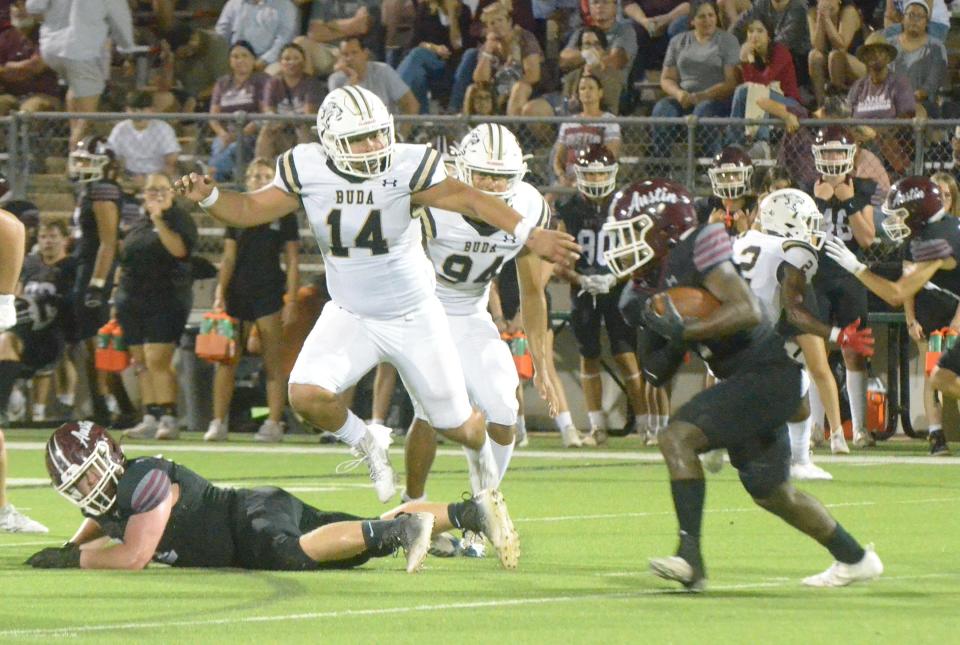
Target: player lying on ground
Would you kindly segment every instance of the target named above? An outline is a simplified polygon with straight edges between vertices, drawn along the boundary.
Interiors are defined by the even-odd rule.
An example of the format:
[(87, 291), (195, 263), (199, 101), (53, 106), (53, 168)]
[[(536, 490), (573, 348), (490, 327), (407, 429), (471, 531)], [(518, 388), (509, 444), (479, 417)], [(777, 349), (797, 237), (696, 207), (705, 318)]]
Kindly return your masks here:
[[(821, 587), (843, 585), (880, 576), (884, 567), (871, 547), (864, 548), (836, 522), (817, 499), (793, 487), (789, 480), (790, 448), (785, 424), (801, 407), (801, 367), (787, 356), (781, 338), (763, 316), (760, 305), (732, 263), (732, 241), (720, 223), (698, 225), (690, 194), (675, 182), (656, 180), (635, 183), (621, 192), (611, 208), (611, 218), (604, 228), (612, 235), (611, 248), (605, 252), (611, 270), (619, 276), (633, 276), (633, 284), (622, 293), (621, 308), (627, 321), (639, 326), (639, 356), (646, 377), (657, 386), (666, 383), (677, 372), (688, 350), (697, 352), (720, 380), (716, 385), (697, 394), (674, 414), (658, 442), (670, 475), (670, 485), (681, 533), (676, 556), (652, 559), (650, 565), (655, 575), (682, 583), (687, 590), (698, 591), (705, 587), (706, 573), (700, 547), (705, 490), (704, 473), (697, 453), (725, 447), (742, 483), (755, 502), (824, 545), (837, 560), (826, 572), (804, 579), (804, 584)], [(683, 319), (669, 297), (654, 294), (674, 285), (704, 289), (716, 299), (716, 309), (701, 318)]]
[(25, 563), (37, 568), (142, 569), (153, 561), (181, 567), (230, 567), (271, 570), (306, 570), (350, 568), (404, 548), (409, 572), (417, 572), (426, 557), (432, 533), (460, 527), (486, 534), (497, 548), (503, 567), (516, 568), (520, 544), (499, 491), (483, 491), (469, 500), (448, 505), (420, 503), (411, 508), (400, 506), (382, 519), (366, 519), (345, 513), (320, 511), (279, 488), (221, 489), (188, 468), (159, 457), (128, 458), (105, 429), (89, 421), (65, 423), (53, 433), (46, 447), (46, 467), (56, 490), (82, 509), (85, 519), (75, 534), (64, 546), (42, 549)]

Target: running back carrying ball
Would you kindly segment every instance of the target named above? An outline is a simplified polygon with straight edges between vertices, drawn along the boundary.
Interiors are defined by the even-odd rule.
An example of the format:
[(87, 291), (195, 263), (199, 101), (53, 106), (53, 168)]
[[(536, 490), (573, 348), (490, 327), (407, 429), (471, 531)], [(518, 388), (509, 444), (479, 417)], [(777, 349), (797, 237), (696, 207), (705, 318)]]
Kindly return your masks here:
[(685, 319), (689, 318), (704, 319), (708, 317), (718, 309), (721, 303), (708, 291), (700, 288), (680, 286), (669, 289), (654, 296), (654, 309), (658, 315), (663, 315), (664, 311), (663, 295), (670, 298), (681, 317)]

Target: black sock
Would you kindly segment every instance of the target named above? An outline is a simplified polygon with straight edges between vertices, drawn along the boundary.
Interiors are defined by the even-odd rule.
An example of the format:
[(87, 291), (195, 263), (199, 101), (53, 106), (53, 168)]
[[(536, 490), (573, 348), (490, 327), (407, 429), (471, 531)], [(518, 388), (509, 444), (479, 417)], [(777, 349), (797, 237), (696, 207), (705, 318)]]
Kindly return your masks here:
[(395, 520), (373, 520), (363, 521), (361, 526), (364, 540), (368, 553), (374, 557), (381, 557), (389, 555), (395, 552), (399, 545), (394, 543), (390, 540), (384, 540), (384, 535), (388, 530), (397, 521)]
[(671, 488), (675, 509), (681, 532), (697, 540), (700, 538), (705, 494), (705, 479), (700, 479), (671, 480)]
[(147, 404), (145, 407), (146, 414), (153, 416), (155, 419), (159, 419), (163, 413), (163, 409), (161, 405), (157, 404)]
[(176, 416), (176, 403), (162, 403), (156, 405), (159, 413), (158, 418), (161, 416)]
[(6, 410), (10, 395), (23, 365), (17, 361), (4, 360), (0, 362), (0, 410)]
[(865, 556), (865, 551), (855, 539), (837, 522), (835, 531), (829, 539), (823, 544), (829, 551), (837, 561), (847, 564), (854, 564), (860, 561)]

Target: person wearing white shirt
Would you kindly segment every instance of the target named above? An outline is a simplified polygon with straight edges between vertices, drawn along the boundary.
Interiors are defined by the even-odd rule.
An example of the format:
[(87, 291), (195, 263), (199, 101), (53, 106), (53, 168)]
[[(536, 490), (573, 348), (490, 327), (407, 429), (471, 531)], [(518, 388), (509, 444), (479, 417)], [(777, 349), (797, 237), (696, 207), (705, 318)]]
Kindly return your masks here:
[[(116, 123), (108, 138), (108, 142), (119, 158), (125, 171), (139, 186), (147, 174), (161, 173), (173, 178), (176, 167), (177, 157), (181, 149), (174, 130), (166, 121), (133, 118)], [(153, 113), (152, 97), (148, 92), (134, 91), (129, 94), (127, 100), (127, 112), (133, 115)]]

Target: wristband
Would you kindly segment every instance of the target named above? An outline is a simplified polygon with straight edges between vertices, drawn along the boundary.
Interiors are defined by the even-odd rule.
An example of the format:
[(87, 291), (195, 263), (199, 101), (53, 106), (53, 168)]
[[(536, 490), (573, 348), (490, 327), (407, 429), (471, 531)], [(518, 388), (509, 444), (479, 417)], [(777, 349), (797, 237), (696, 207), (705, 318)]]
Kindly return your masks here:
[(103, 288), (106, 282), (105, 279), (91, 278), (88, 284), (89, 287), (99, 288)]
[(530, 236), (533, 226), (529, 223), (521, 219), (514, 229), (513, 234), (521, 244), (525, 244)]
[(211, 207), (216, 203), (220, 196), (219, 188), (215, 186), (212, 191), (207, 197), (197, 203), (201, 208), (205, 210)]
[(829, 337), (829, 342), (836, 344), (838, 338), (841, 332), (842, 331), (840, 327), (832, 327)]

